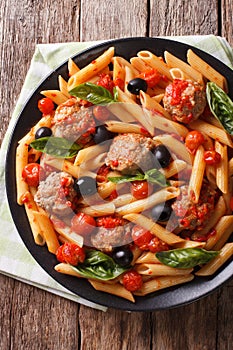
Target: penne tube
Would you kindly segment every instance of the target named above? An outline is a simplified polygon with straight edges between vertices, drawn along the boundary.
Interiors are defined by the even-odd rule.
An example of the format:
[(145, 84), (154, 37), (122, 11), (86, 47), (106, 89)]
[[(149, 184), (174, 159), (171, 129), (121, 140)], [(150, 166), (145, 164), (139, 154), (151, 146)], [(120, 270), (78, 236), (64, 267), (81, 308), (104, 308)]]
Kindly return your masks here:
[(173, 80), (175, 79), (179, 79), (183, 80), (187, 79), (187, 75), (186, 77), (184, 73), (180, 68), (171, 68), (170, 70), (171, 76)]
[(140, 58), (138, 57), (132, 57), (130, 60), (131, 65), (135, 68), (136, 68), (138, 72), (142, 72), (152, 68), (147, 64), (147, 63)]
[(113, 68), (113, 80), (117, 86), (119, 86), (123, 91), (124, 86), (125, 76), (125, 66), (120, 61), (118, 57), (114, 57), (112, 58)]
[(164, 54), (165, 60), (168, 66), (175, 68), (177, 67), (185, 74), (186, 78), (190, 79), (201, 84), (203, 84), (203, 77), (201, 73), (196, 70), (188, 64), (175, 56), (167, 51), (165, 51)]
[(186, 168), (187, 168), (187, 163), (185, 161), (177, 159), (175, 159), (175, 160), (171, 162), (167, 168), (160, 169), (160, 170), (164, 175), (167, 178), (169, 178), (177, 174)]
[(118, 98), (119, 102), (124, 102), (123, 107), (130, 113), (131, 113), (138, 122), (143, 125), (146, 130), (152, 135), (154, 134), (154, 127), (152, 126), (150, 118), (147, 117), (143, 111), (143, 109), (126, 94), (117, 87), (116, 88), (116, 89), (118, 93)]
[(192, 155), (188, 152), (186, 147), (185, 147), (184, 143), (178, 140), (174, 137), (172, 135), (168, 135), (164, 134), (165, 135), (160, 135), (153, 138), (153, 140), (158, 142), (159, 143), (163, 144), (168, 147), (168, 149), (172, 150), (172, 152), (176, 154), (176, 155), (187, 163), (190, 164), (192, 164)]
[(134, 291), (134, 295), (140, 296), (144, 296), (153, 292), (170, 287), (192, 281), (194, 277), (191, 273), (190, 275), (172, 276), (163, 276), (151, 279), (151, 280), (144, 282), (144, 283), (141, 289), (135, 292)]
[(115, 56), (115, 58), (120, 66), (123, 67), (129, 67), (133, 72), (136, 77), (139, 73), (139, 71), (135, 68), (132, 66), (132, 64), (122, 57), (118, 56)]
[(205, 249), (209, 250), (211, 249), (218, 250), (222, 248), (222, 247), (225, 243), (232, 233), (233, 229), (233, 215), (225, 215), (227, 216), (222, 216), (214, 228), (215, 230), (215, 234), (210, 236), (207, 241), (206, 244)]
[(229, 173), (230, 178), (233, 174), (233, 156), (229, 161), (228, 165)]
[(145, 263), (152, 264), (161, 264), (161, 263), (157, 258), (155, 254), (156, 253), (153, 253), (149, 251), (147, 251), (144, 252), (139, 256), (135, 262), (135, 264), (141, 264)]
[(67, 83), (61, 75), (59, 75), (58, 78), (59, 88), (62, 93), (68, 98), (70, 98), (70, 96), (68, 92), (67, 85)]
[[(153, 124), (154, 127), (158, 127), (156, 122), (156, 118), (157, 116), (165, 118), (170, 120), (171, 118), (170, 114), (161, 106), (159, 102), (158, 102), (153, 98), (149, 96), (149, 95), (142, 91), (140, 91), (139, 97), (142, 105), (143, 109), (147, 109), (152, 111), (151, 116), (151, 118), (154, 118), (154, 121), (155, 125)], [(166, 121), (167, 120), (162, 121), (165, 123)]]
[(170, 80), (172, 80), (170, 69), (166, 63), (159, 57), (158, 57), (149, 51), (143, 50), (145, 51), (143, 51), (138, 52), (137, 56), (140, 58), (148, 65), (152, 68), (153, 68), (157, 69), (160, 73), (164, 75)]
[(69, 99), (64, 93), (58, 90), (45, 90), (40, 92), (41, 94), (51, 99), (55, 104), (59, 105), (65, 102)]
[(78, 273), (75, 269), (73, 269), (71, 265), (64, 263), (59, 263), (61, 264), (57, 264), (54, 268), (57, 272), (69, 275), (80, 278), (81, 278), (83, 277), (79, 274)]
[(95, 217), (110, 215), (114, 214), (115, 210), (115, 205), (111, 202), (106, 202), (102, 204), (96, 204), (98, 205), (93, 204), (90, 206), (85, 207), (81, 209), (82, 212), (88, 215)]
[(199, 270), (195, 273), (195, 275), (200, 276), (209, 276), (214, 274), (228, 259), (232, 257), (233, 253), (233, 243), (226, 243), (222, 248), (219, 254), (220, 255), (218, 255), (206, 264)]
[(85, 172), (86, 170), (89, 171), (93, 171), (100, 168), (105, 162), (105, 157), (106, 159), (107, 152), (103, 152), (105, 153), (102, 153), (97, 156), (96, 157), (84, 162), (80, 165), (80, 173), (81, 171)]
[(112, 200), (112, 202), (115, 206), (116, 207), (121, 207), (125, 205), (129, 204), (135, 201), (136, 200), (134, 196), (131, 195), (133, 194), (127, 193), (122, 195), (121, 195), (116, 198)]
[(172, 187), (168, 187), (166, 188), (161, 190), (157, 192), (156, 192), (144, 199), (138, 200), (129, 204), (127, 204), (121, 207), (116, 208), (116, 213), (120, 215), (124, 215), (132, 213), (139, 213), (152, 207), (160, 203), (164, 202), (164, 203), (168, 200), (169, 200), (178, 196), (180, 192), (178, 188)]
[(56, 252), (60, 245), (55, 231), (53, 226), (49, 218), (45, 212), (37, 211), (33, 211), (33, 215), (36, 221), (38, 221), (40, 226), (42, 236), (43, 236), (47, 245), (49, 252), (56, 254)]
[(227, 86), (226, 78), (223, 76), (217, 71), (196, 54), (190, 49), (187, 52), (187, 60), (188, 62), (195, 70), (200, 72), (203, 76), (209, 80), (214, 82), (221, 88), (227, 92), (228, 91)]
[(129, 92), (127, 87), (130, 80), (131, 80), (135, 78), (135, 75), (132, 69), (132, 67), (126, 66), (125, 67), (125, 76), (124, 87), (124, 91), (132, 100), (136, 101), (136, 95), (133, 94)]
[(116, 190), (116, 184), (112, 182), (109, 182), (101, 184), (98, 188), (98, 193), (100, 196), (100, 197), (104, 199), (110, 196), (112, 192)]
[(191, 129), (200, 131), (200, 132), (204, 133), (215, 140), (227, 145), (232, 148), (233, 148), (233, 142), (230, 136), (222, 129), (210, 124), (205, 122), (202, 120), (198, 119), (190, 123), (189, 126)]
[(140, 125), (136, 124), (122, 122), (116, 121), (106, 121), (105, 124), (108, 130), (115, 133), (134, 133), (145, 134), (145, 131)]
[(68, 91), (70, 91), (77, 86), (87, 81), (95, 75), (97, 74), (107, 66), (109, 65), (111, 61), (114, 54), (114, 47), (111, 47), (108, 49), (101, 55), (93, 61), (70, 77), (68, 81)]
[(36, 216), (34, 215), (36, 211), (37, 212), (38, 212), (38, 208), (31, 193), (29, 192), (25, 192), (23, 200), (25, 209), (29, 222), (31, 228), (35, 243), (38, 245), (42, 245), (41, 246), (45, 244), (45, 239), (43, 235), (43, 233), (40, 226), (40, 222)]
[(124, 107), (124, 103), (117, 102), (119, 103), (112, 103), (108, 105), (107, 104), (107, 109), (119, 119), (120, 121), (125, 122), (135, 122), (135, 119), (132, 113), (128, 112)]
[(93, 145), (86, 148), (81, 149), (78, 153), (74, 161), (74, 165), (77, 166), (81, 165), (84, 162), (86, 162), (91, 159), (96, 157), (100, 154), (107, 151), (108, 147), (108, 145), (106, 142), (105, 144), (97, 145)]
[(38, 129), (42, 127), (51, 127), (52, 119), (52, 115), (49, 114), (44, 116), (37, 122), (35, 126), (33, 126), (30, 130), (19, 142), (19, 143), (23, 143), (29, 145), (35, 138), (35, 134)]
[(219, 153), (221, 156), (221, 161), (216, 166), (216, 182), (217, 186), (221, 191), (221, 192), (225, 194), (228, 193), (229, 176), (228, 173), (228, 160), (227, 147), (226, 145), (222, 145), (220, 142), (216, 141), (215, 142), (215, 151)]
[(20, 206), (21, 205), (23, 204), (22, 197), (23, 197), (25, 193), (27, 193), (29, 188), (28, 185), (24, 180), (22, 176), (23, 168), (27, 165), (28, 161), (28, 145), (23, 142), (22, 142), (17, 146), (16, 153), (16, 182), (17, 198), (17, 202)]
[(159, 276), (172, 276), (185, 275), (190, 274), (193, 270), (193, 268), (182, 269), (170, 267), (163, 264), (153, 264), (143, 263), (136, 266), (135, 269), (138, 273), (144, 275), (148, 275), (152, 277)]
[(134, 213), (132, 214), (128, 214), (123, 216), (126, 220), (130, 221), (148, 230), (157, 237), (169, 245), (173, 245), (177, 243), (184, 242), (184, 239), (165, 229), (165, 228), (158, 224), (152, 221), (152, 220), (141, 214), (138, 214)]
[(80, 72), (80, 68), (77, 65), (73, 60), (74, 59), (70, 58), (68, 60), (68, 70), (69, 76), (71, 76), (78, 72), (79, 70)]
[(193, 199), (194, 203), (198, 203), (201, 190), (202, 186), (205, 169), (206, 164), (204, 160), (204, 149), (202, 145), (200, 145), (196, 151), (192, 168), (191, 176), (190, 178), (188, 191), (189, 195)]
[(112, 284), (107, 283), (89, 279), (90, 280), (88, 280), (91, 284), (96, 290), (104, 292), (118, 296), (128, 300), (132, 302), (135, 302), (135, 300), (131, 292), (125, 289), (120, 283)]

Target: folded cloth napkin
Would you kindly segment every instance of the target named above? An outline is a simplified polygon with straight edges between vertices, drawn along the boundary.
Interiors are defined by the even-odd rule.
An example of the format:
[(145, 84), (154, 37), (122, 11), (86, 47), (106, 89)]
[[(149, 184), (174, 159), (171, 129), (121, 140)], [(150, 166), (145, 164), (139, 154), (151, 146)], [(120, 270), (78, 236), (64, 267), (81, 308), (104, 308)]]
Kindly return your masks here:
[[(0, 193), (1, 197), (0, 210), (0, 227), (5, 228), (0, 231), (0, 273), (4, 274), (11, 277), (82, 304), (101, 310), (106, 311), (107, 308), (88, 301), (72, 293), (53, 280), (37, 263), (27, 250), (22, 241), (16, 229), (12, 220), (8, 205), (5, 188), (5, 158), (10, 136), (19, 115), (25, 103), (34, 90), (43, 80), (47, 76), (70, 57), (89, 47), (94, 45), (100, 42), (86, 42), (84, 43), (41, 44), (36, 46), (36, 49), (18, 101), (14, 111), (0, 151)], [(224, 38), (218, 37), (211, 35), (206, 36), (196, 36), (168, 37), (171, 39), (190, 44), (203, 50), (214, 56), (233, 69), (233, 50)]]

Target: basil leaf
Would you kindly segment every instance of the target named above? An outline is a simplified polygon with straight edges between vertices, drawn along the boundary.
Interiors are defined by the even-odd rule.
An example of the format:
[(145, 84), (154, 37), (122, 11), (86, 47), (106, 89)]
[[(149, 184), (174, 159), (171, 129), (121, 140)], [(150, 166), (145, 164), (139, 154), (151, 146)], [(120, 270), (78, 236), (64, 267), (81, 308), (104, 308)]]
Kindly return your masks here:
[(73, 265), (72, 268), (82, 276), (86, 278), (92, 278), (102, 280), (110, 280), (116, 278), (124, 272), (129, 269), (125, 267), (122, 267), (114, 262), (114, 261), (111, 257), (107, 255), (102, 252), (94, 250), (86, 250), (86, 258), (84, 262), (75, 267)]
[(200, 248), (185, 248), (183, 249), (177, 249), (166, 251), (162, 251), (158, 252), (155, 254), (159, 261), (168, 266), (176, 268), (191, 268), (198, 265), (204, 264), (208, 262), (219, 254), (219, 252), (217, 251), (208, 251), (204, 249)]
[(120, 184), (121, 183), (136, 181), (147, 180), (147, 181), (158, 185), (162, 187), (164, 187), (168, 185), (168, 184), (165, 177), (164, 176), (158, 169), (149, 169), (151, 170), (145, 172), (145, 174), (139, 173), (135, 175), (129, 175), (114, 177), (108, 177), (108, 180), (114, 183)]
[(233, 102), (227, 94), (219, 87), (214, 83), (212, 82), (208, 82), (206, 87), (206, 91), (207, 99), (210, 109), (212, 113), (217, 119), (221, 124), (226, 131), (231, 135), (233, 135)]
[(110, 92), (110, 91), (103, 87), (89, 82), (87, 82), (79, 85), (70, 91), (69, 90), (69, 94), (77, 97), (92, 103), (95, 105), (104, 105), (115, 102), (115, 99)]
[(60, 137), (55, 137), (51, 136), (49, 137), (43, 137), (35, 140), (30, 143), (30, 146), (35, 149), (42, 152), (58, 158), (71, 158), (75, 156), (81, 148), (81, 146), (77, 144)]

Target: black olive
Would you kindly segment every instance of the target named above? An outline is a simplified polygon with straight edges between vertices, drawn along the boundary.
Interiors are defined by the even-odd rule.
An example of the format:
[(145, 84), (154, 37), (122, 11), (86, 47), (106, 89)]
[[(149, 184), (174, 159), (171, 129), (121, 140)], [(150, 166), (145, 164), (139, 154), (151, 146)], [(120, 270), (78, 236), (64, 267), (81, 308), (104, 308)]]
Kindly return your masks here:
[(36, 131), (35, 135), (35, 139), (38, 139), (44, 137), (50, 137), (52, 134), (52, 130), (50, 128), (46, 127), (41, 127)]
[(127, 247), (121, 247), (123, 246), (115, 248), (115, 249), (112, 254), (112, 257), (114, 261), (118, 264), (123, 267), (129, 266), (131, 263), (133, 259), (133, 254), (131, 250)]
[(136, 78), (129, 81), (127, 87), (128, 91), (133, 94), (138, 95), (140, 91), (141, 90), (145, 92), (146, 92), (148, 86), (146, 81), (144, 79), (138, 78)]
[(106, 125), (101, 125), (96, 128), (96, 131), (93, 137), (95, 143), (98, 144), (110, 139), (112, 139), (115, 135), (116, 134), (108, 130), (105, 126)]
[(154, 221), (167, 222), (170, 217), (172, 212), (172, 208), (170, 203), (168, 202), (164, 202), (166, 203), (161, 203), (153, 207), (151, 211), (151, 216)]
[(74, 183), (74, 189), (79, 195), (84, 196), (89, 196), (95, 194), (97, 191), (96, 184), (96, 180), (91, 177), (87, 176), (85, 176), (78, 178)]
[(160, 164), (162, 168), (166, 168), (170, 163), (171, 159), (171, 155), (169, 151), (166, 146), (162, 145), (158, 145), (154, 150), (153, 152), (156, 159)]

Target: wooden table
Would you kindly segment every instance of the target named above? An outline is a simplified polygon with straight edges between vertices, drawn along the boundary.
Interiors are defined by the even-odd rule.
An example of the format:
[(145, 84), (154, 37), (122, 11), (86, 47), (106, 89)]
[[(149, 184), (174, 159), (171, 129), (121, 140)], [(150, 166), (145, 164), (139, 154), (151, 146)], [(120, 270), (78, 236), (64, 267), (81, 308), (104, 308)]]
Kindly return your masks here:
[[(233, 346), (233, 314), (232, 297), (233, 285), (232, 281), (213, 294), (190, 305), (167, 311), (148, 313), (126, 313), (114, 310), (104, 313), (75, 303), (4, 276), (0, 274), (0, 350), (47, 350), (51, 349), (62, 350), (84, 349), (139, 350), (153, 349), (160, 350), (180, 349), (207, 350), (230, 350)], [(2, 0), (0, 8), (1, 66), (0, 112), (1, 118), (0, 133), (3, 138), (20, 91), (37, 43), (46, 43), (80, 41), (136, 36), (211, 34), (224, 36), (233, 47), (233, 15), (232, 0), (212, 1), (193, 0), (192, 2), (179, 0), (161, 1), (133, 0), (129, 1), (89, 0), (39, 0)]]

